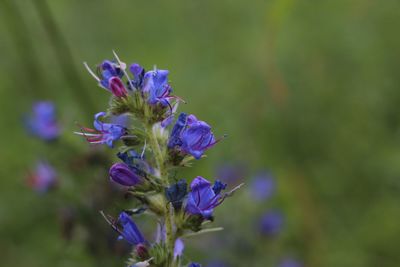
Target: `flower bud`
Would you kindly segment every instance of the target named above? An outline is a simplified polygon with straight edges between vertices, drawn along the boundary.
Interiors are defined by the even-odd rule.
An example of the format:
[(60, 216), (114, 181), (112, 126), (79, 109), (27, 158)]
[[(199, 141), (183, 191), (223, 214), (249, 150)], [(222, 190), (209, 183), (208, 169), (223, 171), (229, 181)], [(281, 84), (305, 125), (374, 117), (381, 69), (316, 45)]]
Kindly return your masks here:
[(123, 163), (116, 163), (111, 167), (109, 171), (110, 179), (114, 182), (121, 185), (126, 186), (135, 186), (140, 184), (143, 183), (143, 177), (140, 176), (134, 169), (129, 167), (127, 164)]
[(117, 97), (124, 97), (127, 95), (127, 91), (123, 83), (119, 77), (113, 77), (109, 79), (109, 86), (112, 93)]
[(187, 193), (187, 185), (186, 180), (182, 179), (176, 183), (165, 189), (165, 192), (167, 200), (172, 203), (175, 209), (178, 210), (181, 208), (183, 200), (185, 197)]
[(138, 257), (139, 259), (144, 260), (148, 258), (149, 257), (149, 253), (147, 248), (143, 243), (139, 243), (141, 244), (136, 245), (135, 249), (135, 253)]

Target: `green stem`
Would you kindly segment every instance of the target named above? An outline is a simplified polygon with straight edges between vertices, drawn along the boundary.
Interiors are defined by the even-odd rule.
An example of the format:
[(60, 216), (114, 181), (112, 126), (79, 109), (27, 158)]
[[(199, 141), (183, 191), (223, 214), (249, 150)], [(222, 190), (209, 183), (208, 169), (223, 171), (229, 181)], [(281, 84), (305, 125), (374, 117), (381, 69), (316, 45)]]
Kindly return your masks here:
[(165, 183), (167, 185), (169, 184), (167, 175), (165, 172), (165, 159), (164, 154), (161, 149), (156, 136), (153, 130), (151, 125), (148, 125), (146, 128), (147, 135), (149, 139), (149, 145), (154, 154), (155, 160), (155, 162), (159, 171), (160, 179), (162, 179)]
[[(166, 161), (165, 152), (165, 148), (160, 146), (156, 134), (153, 130), (152, 125), (146, 125), (146, 131), (149, 141), (149, 145), (153, 153), (155, 158), (155, 162), (159, 171), (159, 177), (163, 182), (165, 186), (169, 186), (168, 174), (165, 167), (165, 159)], [(166, 234), (166, 245), (168, 254), (168, 258), (167, 267), (173, 267), (177, 266), (174, 260), (173, 255), (175, 240), (175, 236), (173, 227), (174, 217), (174, 212), (172, 204), (168, 203), (166, 206), (166, 209), (164, 217), (165, 226)], [(165, 199), (165, 203), (167, 203), (167, 199)]]
[(169, 262), (168, 266), (174, 266), (174, 261), (173, 257), (174, 245), (175, 236), (174, 235), (172, 226), (173, 214), (173, 208), (171, 203), (170, 202), (167, 206), (167, 212), (165, 217), (166, 231), (166, 243), (168, 251), (169, 258)]

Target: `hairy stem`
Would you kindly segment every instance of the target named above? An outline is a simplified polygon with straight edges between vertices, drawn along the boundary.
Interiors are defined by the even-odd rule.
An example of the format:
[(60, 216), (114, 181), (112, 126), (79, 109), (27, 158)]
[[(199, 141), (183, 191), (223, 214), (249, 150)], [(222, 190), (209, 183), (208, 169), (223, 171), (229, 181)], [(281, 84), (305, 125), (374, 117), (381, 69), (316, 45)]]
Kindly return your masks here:
[[(153, 129), (152, 125), (147, 125), (146, 128), (147, 135), (149, 139), (149, 145), (154, 155), (156, 165), (158, 169), (159, 173), (159, 177), (163, 182), (165, 186), (169, 186), (168, 174), (165, 167), (166, 165), (165, 160), (166, 162), (165, 152), (164, 154), (165, 148), (160, 146), (155, 132)], [(173, 227), (174, 219), (174, 212), (172, 204), (168, 203), (166, 206), (166, 211), (164, 217), (166, 236), (166, 241), (165, 239), (167, 249), (168, 257), (167, 267), (175, 267), (176, 263), (173, 256), (175, 240), (175, 236)], [(165, 203), (169, 202), (165, 198)]]
[(146, 128), (147, 135), (149, 139), (149, 145), (154, 155), (156, 165), (159, 171), (159, 178), (162, 179), (165, 184), (168, 185), (168, 177), (166, 173), (165, 172), (165, 158), (159, 143), (157, 139), (156, 133), (153, 130), (152, 126), (149, 124)]
[(167, 212), (165, 217), (166, 229), (166, 243), (168, 250), (169, 258), (169, 262), (168, 266), (174, 266), (173, 252), (174, 252), (174, 243), (175, 238), (172, 225), (173, 221), (173, 208), (171, 203), (170, 202), (167, 206)]

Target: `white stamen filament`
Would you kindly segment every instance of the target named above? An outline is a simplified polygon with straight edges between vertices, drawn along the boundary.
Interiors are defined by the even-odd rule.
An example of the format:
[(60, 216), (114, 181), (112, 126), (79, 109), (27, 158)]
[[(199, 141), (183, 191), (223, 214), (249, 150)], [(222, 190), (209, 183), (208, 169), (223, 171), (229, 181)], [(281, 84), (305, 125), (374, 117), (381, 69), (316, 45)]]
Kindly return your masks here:
[(123, 71), (123, 72), (127, 78), (129, 83), (131, 86), (132, 90), (134, 90), (133, 82), (132, 81), (128, 75), (128, 74), (125, 69), (126, 69), (126, 64), (121, 61), (115, 51), (113, 50), (114, 57), (115, 57), (118, 62), (118, 63), (120, 67)]
[(74, 132), (74, 134), (81, 135), (82, 136), (86, 136), (99, 137), (102, 135), (100, 134), (94, 134), (88, 133), (78, 132)]
[(99, 82), (100, 82), (100, 78), (91, 70), (87, 63), (88, 62), (83, 62), (84, 65), (87, 70), (92, 76), (93, 77)]

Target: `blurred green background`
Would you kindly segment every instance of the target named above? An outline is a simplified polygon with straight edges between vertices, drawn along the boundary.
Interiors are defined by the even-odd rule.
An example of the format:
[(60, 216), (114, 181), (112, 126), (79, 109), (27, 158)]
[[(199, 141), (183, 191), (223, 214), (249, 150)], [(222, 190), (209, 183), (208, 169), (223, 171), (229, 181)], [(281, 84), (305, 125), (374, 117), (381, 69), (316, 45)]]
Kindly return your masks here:
[[(69, 173), (65, 158), (89, 150), (88, 144), (71, 133), (77, 129), (75, 122), (90, 126), (94, 113), (106, 109), (109, 94), (98, 87), (82, 65), (85, 60), (92, 66), (107, 58), (111, 59), (113, 48), (125, 62), (137, 62), (149, 68), (169, 69), (174, 92), (188, 102), (180, 110), (192, 113), (209, 123), (218, 137), (228, 133), (228, 138), (207, 153), (209, 157), (179, 175), (190, 178), (199, 175), (214, 179), (219, 165), (232, 162), (247, 166), (247, 180), (259, 170), (267, 169), (274, 173), (277, 183), (277, 194), (265, 203), (252, 203), (246, 188), (217, 209), (215, 224), (226, 227), (225, 231), (186, 242), (188, 255), (197, 261), (221, 260), (232, 266), (277, 266), (278, 259), (287, 256), (294, 257), (308, 267), (400, 266), (400, 131), (400, 75), (400, 38), (399, 33), (400, 1), (352, 0), (317, 1), (275, 0), (232, 1), (220, 0), (153, 1), (1, 0), (0, 5), (0, 105), (1, 109), (0, 196), (0, 266), (102, 266), (81, 242), (84, 234), (78, 231), (68, 243), (61, 238), (58, 218), (53, 206), (61, 200), (56, 192), (46, 196), (37, 196), (24, 185), (25, 173), (37, 158), (46, 156), (56, 165), (64, 167), (60, 178), (73, 179), (74, 174)], [(33, 102), (42, 99), (55, 101), (64, 132), (57, 149), (34, 140), (25, 134), (21, 119)], [(271, 207), (280, 209), (285, 215), (285, 225), (278, 237), (261, 239), (252, 226), (258, 215)], [(74, 200), (75, 189), (88, 178), (81, 171), (79, 179), (66, 199)], [(117, 257), (103, 266), (123, 266), (125, 257)], [(96, 210), (92, 210), (91, 220), (103, 220)]]

